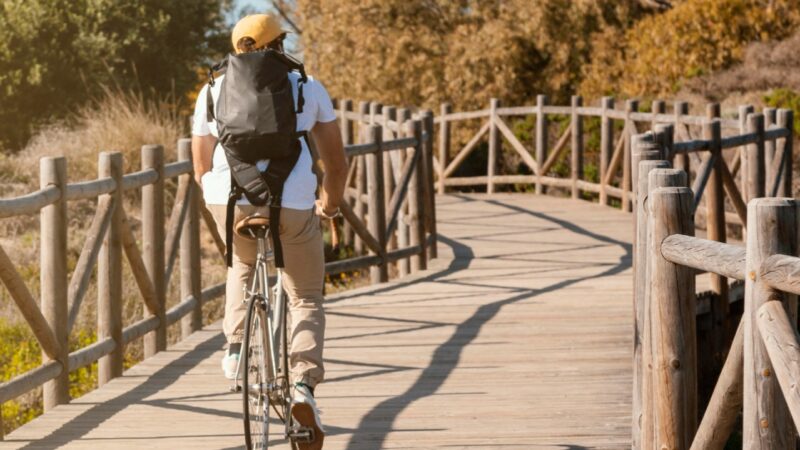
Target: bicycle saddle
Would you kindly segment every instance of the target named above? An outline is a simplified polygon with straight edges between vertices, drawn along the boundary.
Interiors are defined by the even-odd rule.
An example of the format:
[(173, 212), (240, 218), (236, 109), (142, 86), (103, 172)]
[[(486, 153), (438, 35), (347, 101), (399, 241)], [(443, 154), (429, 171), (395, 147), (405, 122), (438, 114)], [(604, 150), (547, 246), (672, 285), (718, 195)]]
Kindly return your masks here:
[(259, 214), (254, 214), (244, 218), (234, 225), (234, 229), (237, 234), (242, 237), (247, 239), (254, 240), (259, 237), (265, 237), (269, 227), (269, 218)]

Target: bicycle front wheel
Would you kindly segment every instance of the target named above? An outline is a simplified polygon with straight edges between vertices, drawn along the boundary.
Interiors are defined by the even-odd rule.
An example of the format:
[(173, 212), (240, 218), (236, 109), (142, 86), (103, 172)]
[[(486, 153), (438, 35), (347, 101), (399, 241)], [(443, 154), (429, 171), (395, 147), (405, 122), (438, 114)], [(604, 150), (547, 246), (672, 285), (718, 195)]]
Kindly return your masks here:
[(244, 358), (242, 362), (243, 400), (245, 440), (248, 450), (267, 450), (269, 422), (269, 402), (268, 391), (271, 380), (268, 371), (269, 345), (267, 337), (267, 320), (264, 299), (258, 296), (253, 296), (249, 302), (246, 316), (243, 349)]

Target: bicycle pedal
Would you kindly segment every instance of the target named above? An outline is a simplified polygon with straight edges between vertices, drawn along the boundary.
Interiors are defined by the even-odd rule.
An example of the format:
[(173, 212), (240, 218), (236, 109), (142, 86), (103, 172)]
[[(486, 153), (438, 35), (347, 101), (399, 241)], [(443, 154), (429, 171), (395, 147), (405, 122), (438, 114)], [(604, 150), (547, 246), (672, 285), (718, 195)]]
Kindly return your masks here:
[(229, 387), (229, 392), (234, 393), (238, 393), (242, 391), (242, 389), (241, 385), (235, 385)]
[(300, 428), (290, 432), (289, 436), (293, 441), (301, 443), (310, 443), (314, 442), (315, 438), (314, 431), (312, 428)]

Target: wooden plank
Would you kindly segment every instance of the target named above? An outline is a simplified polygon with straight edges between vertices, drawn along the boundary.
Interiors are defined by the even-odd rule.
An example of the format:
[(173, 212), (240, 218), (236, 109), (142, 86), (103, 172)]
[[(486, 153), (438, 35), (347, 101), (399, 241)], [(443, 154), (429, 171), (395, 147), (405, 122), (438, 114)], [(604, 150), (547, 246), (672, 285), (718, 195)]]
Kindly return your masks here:
[(473, 138), (468, 142), (466, 146), (459, 151), (445, 170), (445, 179), (451, 176), (463, 161), (472, 151), (480, 141), (483, 136), (488, 132), (491, 125), (491, 121), (484, 124)]
[(149, 313), (154, 314), (158, 309), (157, 301), (153, 284), (148, 274), (143, 260), (132, 231), (129, 226), (127, 217), (122, 209), (123, 216), (120, 222), (120, 236), (122, 243), (130, 268), (138, 287), (144, 303)]
[(498, 132), (500, 119), (496, 112), (497, 109), (500, 105), (500, 101), (496, 98), (490, 99), (490, 109), (491, 113), (489, 122), (490, 122), (488, 150), (487, 161), (487, 175), (486, 192), (490, 194), (494, 193), (494, 186), (493, 179), (496, 174), (496, 167), (498, 155), (502, 153), (502, 140)]
[[(797, 254), (797, 211), (795, 202), (789, 199), (762, 198), (752, 200), (748, 205), (747, 242), (747, 255), (745, 289), (744, 379), (743, 426), (743, 448), (785, 450), (795, 448), (795, 433), (786, 403), (780, 394), (780, 388), (773, 374), (774, 370), (764, 345), (762, 334), (758, 326), (758, 312), (762, 305), (776, 299), (783, 299), (785, 308), (790, 308), (789, 298), (768, 287), (757, 275), (764, 260), (774, 254)], [(792, 309), (796, 308), (795, 302)]]
[[(123, 311), (122, 237), (121, 236), (122, 228), (121, 224), (124, 219), (122, 190), (117, 190), (103, 199), (114, 205), (107, 232), (101, 234), (98, 238), (103, 242), (98, 259), (97, 328), (98, 341), (110, 340), (115, 344), (108, 352), (98, 356), (98, 384), (102, 386), (112, 379), (122, 375), (124, 362), (124, 349), (122, 345)], [(112, 153), (100, 153), (98, 168), (99, 176), (112, 178), (117, 184), (121, 185), (124, 171), (122, 154), (118, 152)]]
[(717, 273), (726, 277), (741, 280), (745, 280), (745, 261), (746, 253), (743, 247), (727, 244), (700, 238), (676, 234), (668, 237), (663, 241), (661, 249), (663, 255), (668, 261), (696, 269), (703, 272)]
[[(558, 197), (502, 194), (489, 201), (483, 194), (438, 197), (441, 233), (449, 238), (429, 270), (420, 276), (326, 296), (326, 382), (317, 388), (317, 400), (329, 433), (324, 442), (327, 450), (366, 448), (557, 448), (564, 445), (607, 450), (630, 447), (630, 363), (631, 329), (629, 249), (631, 232), (630, 216), (613, 209)], [(231, 394), (218, 366), (225, 347), (219, 324), (214, 324), (126, 371), (122, 377), (12, 432), (4, 444), (10, 448), (41, 446), (129, 448), (227, 448), (241, 446), (241, 394)], [(271, 426), (270, 444), (277, 450), (290, 448), (278, 426)], [(483, 406), (482, 426), (475, 426), (475, 401)], [(586, 321), (586, 298), (592, 298), (592, 321)], [(505, 383), (509, 378), (538, 380), (534, 383)]]
[(0, 199), (0, 218), (11, 217), (21, 215), (25, 215), (38, 213), (40, 209), (59, 200), (61, 192), (57, 186), (49, 186), (32, 193), (17, 197), (8, 199)]
[(38, 306), (37, 302), (32, 296), (19, 273), (4, 250), (0, 245), (0, 278), (6, 287), (11, 297), (36, 338), (43, 351), (47, 353), (52, 360), (62, 353), (61, 345), (53, 333)]
[(99, 179), (67, 184), (67, 201), (86, 199), (90, 199), (98, 197), (101, 195), (111, 193), (117, 188), (117, 184), (113, 178), (99, 178)]
[[(58, 377), (45, 383), (43, 387), (43, 401), (45, 411), (69, 402), (68, 351), (68, 299), (67, 262), (67, 231), (68, 225), (66, 196), (62, 196), (58, 201), (41, 209), (40, 214), (40, 267), (41, 271), (40, 280), (41, 312), (59, 345), (60, 352), (53, 359), (59, 361), (64, 369)], [(40, 189), (55, 185), (63, 194), (66, 190), (67, 180), (67, 166), (65, 157), (45, 157), (40, 162)], [(43, 351), (43, 363), (48, 362), (51, 358), (48, 352)]]
[[(548, 133), (548, 122), (546, 113), (544, 110), (545, 106), (548, 102), (548, 97), (544, 95), (537, 95), (537, 110), (535, 136), (535, 151), (537, 163), (546, 161), (547, 157)], [(536, 182), (535, 189), (535, 194), (541, 194), (546, 191), (542, 183)], [(547, 174), (541, 173), (534, 168), (533, 172), (541, 177)]]
[(652, 335), (653, 399), (655, 432), (652, 440), (642, 440), (642, 448), (664, 447), (669, 448), (689, 448), (697, 426), (697, 399), (695, 315), (695, 286), (694, 273), (689, 269), (667, 261), (661, 254), (662, 241), (671, 234), (693, 234), (691, 191), (683, 187), (668, 187), (651, 191), (648, 198), (650, 213), (648, 218), (649, 250), (648, 270), (650, 282), (648, 300), (651, 304)]
[(796, 427), (800, 426), (800, 395), (796, 388), (800, 379), (800, 350), (800, 336), (798, 336), (796, 325), (791, 322), (783, 304), (779, 301), (769, 301), (760, 307), (758, 311), (758, 326), (771, 363), (783, 395)]
[(165, 311), (166, 299), (165, 264), (164, 207), (164, 180), (163, 176), (164, 158), (164, 151), (161, 145), (147, 145), (142, 147), (142, 170), (154, 170), (158, 176), (156, 181), (142, 187), (142, 253), (144, 265), (153, 287), (154, 301), (152, 305), (156, 310), (147, 312), (158, 318), (159, 327), (144, 338), (144, 358), (152, 357), (155, 353), (166, 350), (166, 334)]
[(562, 152), (566, 148), (566, 144), (568, 140), (572, 135), (572, 127), (567, 128), (559, 139), (554, 148), (550, 154), (547, 159), (541, 167), (539, 171), (542, 175), (546, 175), (558, 159)]
[(532, 172), (539, 173), (538, 165), (523, 144), (519, 142), (519, 141), (503, 120), (498, 117), (495, 121), (495, 123), (501, 133), (521, 157), (523, 162), (529, 167)]
[(766, 258), (760, 267), (758, 275), (761, 280), (773, 289), (786, 292), (800, 295), (800, 258), (785, 255), (775, 254)]
[(78, 315), (80, 306), (89, 284), (94, 266), (112, 217), (115, 207), (112, 197), (103, 197), (98, 203), (97, 210), (87, 233), (87, 237), (71, 277), (68, 289), (68, 329), (71, 330)]
[(735, 426), (742, 406), (743, 398), (743, 335), (744, 326), (742, 320), (739, 324), (732, 342), (731, 347), (709, 402), (691, 446), (689, 450), (723, 450)]
[[(181, 298), (191, 297), (200, 300), (202, 295), (202, 267), (201, 263), (202, 253), (200, 245), (200, 211), (203, 207), (203, 201), (201, 197), (201, 189), (194, 179), (193, 174), (187, 174), (184, 181), (189, 185), (187, 202), (189, 206), (183, 224), (180, 241), (180, 286)], [(181, 323), (181, 335), (184, 340), (193, 333), (201, 329), (203, 320), (202, 301), (197, 301), (194, 309), (189, 314), (185, 315)], [(178, 143), (178, 159), (192, 162), (191, 140), (181, 139)]]

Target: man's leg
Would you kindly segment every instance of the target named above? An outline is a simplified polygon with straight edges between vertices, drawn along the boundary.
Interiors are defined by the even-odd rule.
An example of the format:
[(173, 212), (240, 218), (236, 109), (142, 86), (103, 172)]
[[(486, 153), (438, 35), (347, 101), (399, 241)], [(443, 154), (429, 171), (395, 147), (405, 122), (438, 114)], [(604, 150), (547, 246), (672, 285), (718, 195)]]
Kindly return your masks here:
[[(223, 330), (228, 344), (237, 344), (243, 341), (243, 329), (247, 306), (244, 302), (244, 290), (256, 258), (257, 250), (255, 242), (238, 236), (234, 232), (232, 266), (227, 269), (225, 309), (223, 323)], [(226, 205), (207, 205), (216, 222), (218, 231), (223, 238), (226, 234)], [(245, 216), (256, 212), (256, 207), (245, 205), (237, 205), (234, 214), (234, 224)]]
[(281, 211), (281, 238), (284, 254), (284, 287), (290, 299), (291, 321), (291, 339), (290, 360), (293, 382), (302, 382), (313, 389), (325, 377), (322, 357), (324, 340), (325, 318), (323, 307), (324, 259), (323, 242), (319, 219), (312, 210), (295, 210), (284, 208)]

